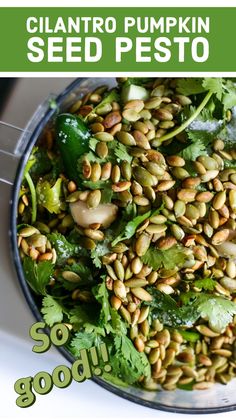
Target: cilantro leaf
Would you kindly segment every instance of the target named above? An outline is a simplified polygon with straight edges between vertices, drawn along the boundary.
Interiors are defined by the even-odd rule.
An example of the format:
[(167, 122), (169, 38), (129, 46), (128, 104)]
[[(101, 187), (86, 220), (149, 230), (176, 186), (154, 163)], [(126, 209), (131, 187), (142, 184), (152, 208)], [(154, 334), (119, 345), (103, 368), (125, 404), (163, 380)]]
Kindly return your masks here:
[(96, 148), (97, 143), (98, 145), (99, 140), (95, 139), (97, 138), (91, 137), (89, 140), (89, 148), (93, 151), (95, 152)]
[[(32, 152), (33, 154), (33, 158), (34, 162), (31, 166), (30, 169), (30, 173), (33, 179), (38, 178), (46, 173), (48, 173), (52, 167), (52, 162), (49, 158), (47, 153), (45, 149), (36, 147), (34, 147)], [(29, 162), (32, 161), (33, 160), (29, 160)]]
[(57, 263), (58, 265), (62, 265), (67, 259), (71, 257), (80, 255), (83, 256), (84, 254), (84, 249), (79, 245), (70, 243), (62, 234), (54, 232), (55, 233), (48, 234), (47, 236), (53, 247), (55, 248), (57, 256)]
[(104, 252), (103, 254), (103, 251), (100, 245), (101, 252), (99, 256), (99, 254), (97, 254), (96, 249), (93, 249), (91, 252), (91, 256), (93, 263), (95, 266), (96, 267), (100, 269), (102, 267), (102, 263), (100, 257), (107, 253), (104, 249), (105, 254)]
[(63, 318), (63, 308), (61, 304), (55, 300), (52, 296), (48, 295), (47, 296), (43, 298), (41, 311), (43, 315), (45, 321), (47, 325), (51, 327), (52, 326), (56, 323), (58, 323), (62, 322)]
[(223, 96), (223, 100), (222, 100), (224, 107), (225, 110), (230, 109), (236, 106), (236, 87), (235, 82), (231, 81), (232, 80), (227, 80), (225, 86), (225, 92)]
[(23, 261), (23, 267), (26, 279), (28, 283), (35, 293), (42, 295), (46, 295), (46, 286), (48, 285), (53, 273), (53, 264), (49, 261), (42, 261), (38, 263), (34, 261), (29, 257), (25, 257)]
[(107, 188), (106, 187), (111, 185), (112, 184), (108, 181), (99, 180), (94, 182), (95, 181), (90, 181), (88, 180), (83, 182), (83, 186), (92, 190), (103, 189)]
[(187, 327), (191, 327), (194, 323), (199, 317), (199, 313), (196, 311), (196, 307), (193, 305), (184, 305), (179, 307), (174, 299), (168, 295), (163, 293), (156, 289), (152, 287), (148, 287), (147, 290), (154, 298), (149, 302), (144, 304), (151, 306), (151, 315), (153, 318), (157, 318), (163, 322), (166, 326), (175, 327), (183, 326)]
[(84, 329), (77, 332), (74, 337), (69, 344), (68, 348), (73, 355), (77, 357), (78, 356), (80, 356), (80, 350), (83, 349), (89, 349), (94, 345), (98, 346), (100, 344), (104, 341), (105, 334), (105, 330), (101, 327), (94, 324), (89, 323), (85, 323), (84, 325)]
[(141, 376), (150, 377), (150, 365), (147, 358), (145, 354), (137, 351), (131, 341), (127, 336), (123, 335), (114, 336), (114, 347), (112, 347), (110, 359), (110, 363), (112, 367), (112, 374), (121, 378), (127, 383), (132, 384), (136, 382)]
[(58, 214), (60, 211), (61, 200), (60, 202), (61, 187), (62, 179), (58, 178), (55, 184), (52, 187), (51, 185), (48, 181), (44, 181), (40, 180), (39, 181), (36, 187), (37, 200), (38, 204), (42, 206), (47, 209), (50, 213), (53, 213)]
[(77, 164), (77, 169), (81, 176), (81, 179), (84, 180), (84, 178), (81, 174), (84, 159), (92, 163), (96, 162), (100, 164), (107, 162), (114, 162), (116, 161), (116, 157), (114, 153), (115, 148), (116, 148), (119, 143), (115, 140), (112, 141), (107, 143), (108, 151), (108, 155), (105, 157), (100, 157), (95, 153), (96, 145), (99, 141), (92, 137), (91, 137), (89, 142), (90, 150), (88, 153), (84, 154), (78, 159)]
[(204, 279), (199, 279), (194, 281), (194, 286), (198, 288), (203, 288), (205, 290), (213, 291), (215, 287), (216, 283), (216, 281), (211, 278), (202, 278)]
[(109, 301), (108, 292), (105, 281), (103, 278), (103, 282), (92, 289), (93, 294), (98, 302), (101, 304), (101, 309), (100, 316), (99, 320), (104, 327), (109, 322), (111, 318)]
[(71, 341), (69, 347), (70, 352), (75, 356), (80, 356), (80, 350), (83, 349), (89, 349), (94, 345), (95, 339), (95, 335), (92, 333), (87, 332), (83, 331), (80, 331), (76, 333), (74, 338)]
[(73, 264), (69, 266), (65, 266), (65, 270), (69, 270), (78, 274), (81, 278), (81, 279), (86, 281), (87, 282), (91, 281), (92, 280), (92, 276), (91, 271), (88, 266), (84, 265), (86, 264), (78, 263), (73, 263)]
[(104, 181), (100, 180), (95, 182), (91, 181), (82, 181), (83, 187), (88, 188), (93, 190), (100, 189), (101, 191), (101, 203), (110, 203), (112, 199), (113, 195), (113, 191), (111, 187), (111, 182), (109, 181)]
[(90, 321), (90, 318), (87, 312), (84, 307), (80, 305), (76, 307), (75, 307), (69, 311), (68, 315), (70, 323), (77, 326), (77, 327), (81, 327), (84, 323), (86, 323)]
[(235, 83), (231, 80), (227, 80), (220, 78), (205, 78), (203, 81), (203, 86), (207, 90), (211, 91), (212, 93), (216, 95), (217, 99), (222, 102), (224, 109), (225, 110), (230, 109), (235, 106), (236, 106), (236, 88)]
[(144, 256), (141, 257), (142, 261), (150, 267), (156, 270), (162, 267), (166, 269), (172, 269), (176, 266), (180, 267), (184, 265), (184, 264), (187, 259), (187, 255), (184, 253), (183, 248), (179, 245), (174, 245), (169, 249), (165, 250), (161, 250), (156, 248), (152, 246), (148, 249)]
[(223, 79), (221, 78), (204, 78), (202, 84), (202, 85), (204, 88), (204, 89), (209, 91), (216, 95), (217, 99), (220, 101), (221, 101), (224, 89), (223, 86)]
[(188, 146), (183, 149), (179, 154), (182, 157), (186, 160), (195, 161), (197, 157), (203, 155), (207, 155), (205, 144), (199, 139), (198, 139), (192, 143)]
[(141, 257), (142, 262), (146, 264), (150, 267), (151, 267), (155, 270), (156, 270), (162, 267), (163, 263), (163, 260), (162, 255), (163, 251), (159, 250), (152, 246), (146, 251), (145, 255)]
[(106, 376), (106, 380), (113, 381), (119, 379), (124, 380), (131, 384), (137, 381), (141, 375), (150, 376), (150, 365), (145, 354), (138, 352), (131, 341), (126, 335), (127, 329), (125, 324), (116, 310), (111, 307), (109, 303), (109, 296), (105, 282), (105, 278), (103, 278), (103, 282), (97, 286), (92, 290), (95, 297), (100, 304), (101, 308), (98, 325), (89, 323), (86, 322), (86, 316), (79, 306), (72, 314), (72, 309), (70, 314), (77, 321), (77, 314), (85, 320), (84, 326), (84, 330), (76, 333), (69, 346), (69, 349), (75, 357), (80, 355), (80, 350), (84, 348), (89, 349), (94, 345), (98, 345), (103, 342), (107, 333), (106, 341), (110, 357), (110, 364), (112, 368), (112, 373)]
[(111, 331), (116, 334), (126, 335), (127, 333), (127, 328), (125, 323), (122, 319), (120, 315), (118, 313), (114, 308), (110, 307), (110, 311), (111, 319), (110, 324), (111, 322)]
[(109, 186), (111, 185), (107, 185), (104, 189), (101, 190), (101, 204), (110, 203), (111, 203), (113, 196), (113, 191), (111, 187)]
[(187, 133), (188, 139), (192, 142), (179, 152), (179, 155), (183, 157), (186, 160), (194, 161), (199, 155), (208, 155), (207, 148), (208, 146), (221, 131), (223, 126), (223, 121), (213, 118), (210, 111), (205, 108), (198, 117), (188, 126)]
[(149, 212), (145, 213), (142, 215), (137, 216), (127, 223), (123, 232), (115, 238), (112, 242), (112, 246), (114, 246), (121, 241), (126, 240), (130, 238), (135, 234), (136, 230), (141, 223), (149, 217), (150, 217), (151, 213), (151, 211), (147, 211)]
[[(115, 88), (114, 88), (106, 94), (101, 102), (95, 107), (93, 109), (90, 113), (89, 115), (97, 112), (100, 109), (105, 105), (110, 103), (119, 101), (119, 94)], [(88, 116), (88, 115), (86, 115), (86, 119)]]
[(202, 318), (208, 320), (210, 327), (214, 330), (220, 333), (224, 331), (225, 327), (230, 323), (231, 323), (233, 319), (233, 315), (236, 314), (236, 305), (234, 302), (218, 296), (209, 296), (206, 294), (200, 296), (198, 306), (198, 310)]
[(112, 333), (118, 334), (122, 334), (122, 335), (127, 333), (127, 328), (124, 322), (121, 317), (115, 309), (110, 306), (109, 299), (109, 294), (106, 285), (105, 280), (105, 276), (102, 276), (103, 282), (96, 286), (92, 290), (93, 294), (98, 302), (100, 303), (101, 307), (99, 319), (99, 325), (105, 328), (107, 334)]
[(65, 266), (65, 270), (69, 270), (76, 273), (77, 274), (83, 279), (88, 281), (92, 279), (92, 275), (90, 270), (89, 267), (81, 263), (73, 263), (73, 264), (69, 266)]
[(228, 160), (224, 159), (224, 169), (231, 168), (235, 169), (236, 167), (236, 160)]
[(114, 148), (114, 153), (117, 159), (118, 163), (122, 161), (126, 161), (130, 163), (131, 163), (132, 159), (134, 158), (129, 154), (128, 149), (126, 146), (121, 143), (117, 143), (117, 145), (115, 149)]
[[(93, 151), (89, 151), (89, 152), (85, 154), (78, 159), (77, 168), (78, 168), (78, 172), (81, 173), (81, 169), (83, 164), (84, 159), (85, 159), (92, 163), (95, 162), (99, 163), (103, 163), (109, 160), (106, 158), (101, 158), (96, 155)], [(83, 177), (82, 178), (83, 180)]]
[(223, 140), (226, 145), (229, 146), (235, 146), (236, 130), (236, 106), (232, 108), (231, 113), (231, 118), (229, 122), (225, 124), (225, 126), (218, 137)]
[[(74, 263), (71, 265), (63, 265), (63, 268), (58, 276), (59, 281), (63, 284), (62, 285), (66, 290), (71, 291), (79, 287), (91, 287), (95, 282), (93, 278), (91, 270), (86, 266), (87, 260), (87, 258), (80, 263)], [(71, 282), (63, 278), (63, 271), (70, 271), (75, 273), (79, 275), (80, 279), (78, 282)]]
[[(126, 224), (125, 219), (121, 220), (119, 229), (120, 233), (112, 242), (111, 245), (114, 246), (121, 241), (129, 239), (134, 235), (136, 231), (140, 224), (148, 218), (148, 217), (156, 215), (160, 213), (164, 206), (164, 204), (162, 204), (159, 208), (152, 210), (154, 211), (149, 211), (141, 215), (139, 215), (135, 217), (127, 223)], [(129, 218), (133, 216), (134, 212), (134, 208), (132, 204), (129, 206), (127, 206), (126, 211), (125, 217)]]
[(202, 84), (202, 79), (200, 78), (181, 78), (177, 80), (177, 91), (181, 94), (187, 96), (195, 94), (203, 93), (205, 90), (205, 89)]
[(209, 322), (209, 326), (218, 333), (222, 333), (227, 325), (232, 322), (234, 313), (236, 315), (236, 303), (227, 299), (223, 297), (213, 295), (201, 292), (202, 293), (196, 293), (191, 291), (181, 295), (181, 299), (186, 307), (190, 306), (194, 308), (196, 313), (198, 313), (198, 317), (201, 317)]
[(101, 260), (102, 256), (103, 256), (110, 252), (110, 248), (109, 246), (111, 239), (107, 231), (107, 236), (106, 236), (104, 241), (98, 242), (95, 249), (92, 250), (90, 254), (94, 265), (96, 266), (94, 267), (101, 268), (102, 266), (102, 262)]

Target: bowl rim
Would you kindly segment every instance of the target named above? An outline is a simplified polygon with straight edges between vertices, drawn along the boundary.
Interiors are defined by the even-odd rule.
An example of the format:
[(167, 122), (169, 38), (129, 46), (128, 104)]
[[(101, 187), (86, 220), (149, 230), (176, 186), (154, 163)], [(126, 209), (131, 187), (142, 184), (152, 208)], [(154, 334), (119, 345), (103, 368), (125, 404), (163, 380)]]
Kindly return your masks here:
[[(14, 183), (12, 187), (10, 205), (10, 226), (9, 230), (11, 253), (14, 263), (17, 276), (24, 296), (32, 313), (37, 321), (44, 321), (42, 316), (36, 303), (32, 292), (25, 279), (25, 278), (17, 244), (17, 223), (18, 193), (20, 189), (24, 167), (37, 140), (47, 123), (48, 123), (55, 113), (55, 109), (50, 109), (50, 107), (38, 123), (30, 136), (24, 153), (20, 159), (16, 172)], [(154, 409), (173, 413), (196, 414), (210, 414), (227, 412), (236, 410), (236, 404), (226, 406), (199, 408), (176, 407), (141, 399), (137, 396), (126, 392), (121, 388), (116, 387), (111, 383), (105, 381), (98, 377), (93, 377), (90, 379), (108, 391), (122, 398), (143, 406)], [(94, 77), (85, 77), (81, 78), (77, 78), (65, 88), (63, 92), (58, 95), (55, 100), (57, 106), (59, 107), (70, 93), (72, 93), (75, 88), (79, 87), (81, 83)], [(69, 362), (73, 363), (75, 359), (64, 347), (55, 347)], [(48, 333), (50, 328), (45, 328)], [(100, 77), (95, 77), (97, 79)]]

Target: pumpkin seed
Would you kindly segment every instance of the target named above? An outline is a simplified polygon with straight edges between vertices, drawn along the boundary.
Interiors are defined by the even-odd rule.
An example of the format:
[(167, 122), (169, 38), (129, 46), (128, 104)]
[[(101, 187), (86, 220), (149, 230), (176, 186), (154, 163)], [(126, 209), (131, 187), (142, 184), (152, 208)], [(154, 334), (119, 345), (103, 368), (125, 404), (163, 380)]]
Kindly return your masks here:
[(235, 292), (236, 290), (236, 279), (233, 279), (229, 277), (225, 276), (221, 279), (220, 278), (220, 282), (222, 286), (231, 292)]
[(217, 170), (218, 168), (217, 162), (212, 158), (208, 156), (202, 156), (198, 157), (197, 161), (201, 163), (205, 168), (205, 169), (210, 170)]
[(167, 227), (165, 224), (149, 224), (147, 228), (145, 229), (147, 233), (154, 234), (158, 233), (162, 233), (166, 231)]
[(132, 291), (132, 294), (138, 298), (143, 301), (152, 301), (152, 297), (144, 288), (138, 287), (136, 288), (132, 288), (131, 293)]
[(105, 142), (109, 142), (113, 141), (114, 138), (113, 135), (110, 134), (106, 132), (97, 132), (94, 136), (97, 140)]
[(176, 179), (183, 180), (189, 178), (189, 173), (184, 168), (180, 167), (173, 167), (172, 172), (172, 173)]
[(85, 228), (84, 230), (84, 234), (89, 238), (96, 241), (100, 241), (104, 240), (104, 233), (102, 231), (98, 230), (94, 230), (89, 228)]
[(197, 328), (196, 329), (203, 335), (207, 337), (212, 337), (210, 338), (214, 337), (219, 336), (219, 334), (213, 331), (208, 327), (204, 325), (200, 325), (195, 327)]
[(72, 271), (63, 271), (62, 273), (62, 277), (69, 282), (76, 283), (81, 281), (81, 279), (79, 275)]
[(86, 203), (87, 203), (88, 208), (94, 208), (98, 207), (99, 204), (101, 200), (101, 191), (99, 190), (94, 190), (89, 193)]
[(170, 121), (174, 118), (173, 117), (172, 113), (168, 110), (164, 108), (159, 108), (161, 109), (156, 109), (153, 114), (154, 114), (154, 115), (158, 120), (163, 121)]
[(130, 133), (123, 131), (119, 131), (118, 133), (117, 131), (116, 138), (123, 144), (129, 146), (135, 146), (136, 144), (136, 142), (134, 138)]
[(41, 234), (37, 234), (37, 233), (28, 237), (27, 240), (28, 244), (37, 248), (39, 248), (43, 246), (46, 246), (47, 241), (47, 237)]
[(227, 229), (223, 229), (219, 231), (214, 234), (212, 238), (212, 244), (214, 245), (218, 245), (226, 241), (229, 235), (229, 230)]
[(124, 284), (121, 280), (117, 279), (115, 279), (113, 285), (113, 290), (117, 298), (118, 297), (122, 302), (126, 297), (126, 289)]
[(139, 118), (140, 120), (140, 114), (136, 111), (133, 109), (127, 109), (122, 112), (123, 119), (124, 117), (127, 121), (132, 122), (134, 122), (138, 120)]
[(185, 202), (185, 203), (189, 202), (193, 202), (197, 193), (197, 191), (189, 188), (185, 188), (178, 191), (177, 195), (178, 199)]
[(236, 191), (234, 190), (230, 190), (229, 193), (229, 204), (234, 213), (236, 213)]
[(220, 173), (219, 172), (218, 170), (208, 170), (205, 174), (201, 175), (201, 178), (202, 182), (208, 182), (213, 179), (217, 177), (216, 176)]
[(28, 226), (30, 227), (26, 227), (22, 228), (19, 232), (19, 235), (22, 237), (27, 238), (35, 234), (40, 234), (40, 231), (36, 228), (32, 226)]
[(215, 210), (218, 210), (222, 208), (225, 203), (226, 199), (226, 191), (221, 191), (217, 193), (214, 198), (212, 204)]

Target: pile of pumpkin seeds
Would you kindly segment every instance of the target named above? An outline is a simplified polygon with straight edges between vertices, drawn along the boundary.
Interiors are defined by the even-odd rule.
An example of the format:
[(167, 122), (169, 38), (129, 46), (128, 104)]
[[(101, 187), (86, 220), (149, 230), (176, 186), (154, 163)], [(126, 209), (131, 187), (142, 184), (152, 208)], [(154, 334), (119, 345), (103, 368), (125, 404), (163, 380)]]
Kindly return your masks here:
[[(220, 139), (214, 138), (211, 155), (201, 155), (192, 163), (191, 172), (184, 158), (179, 155), (165, 155), (164, 147), (168, 148), (172, 140), (167, 140), (162, 145), (162, 138), (179, 123), (179, 116), (184, 108), (192, 103), (189, 97), (178, 94), (175, 89), (175, 79), (155, 79), (145, 85), (150, 93), (148, 100), (133, 99), (124, 103), (115, 101), (99, 106), (108, 88), (103, 86), (88, 94), (74, 104), (70, 112), (85, 118), (93, 136), (97, 141), (95, 151), (99, 161), (93, 163), (84, 155), (81, 170), (84, 180), (95, 182), (109, 180), (114, 197), (111, 204), (115, 209), (109, 216), (109, 225), (119, 219), (122, 209), (133, 203), (139, 215), (160, 207), (159, 213), (148, 217), (140, 224), (132, 238), (122, 240), (113, 246), (109, 243), (109, 250), (102, 258), (101, 271), (106, 273), (106, 285), (109, 292), (111, 306), (117, 310), (129, 326), (129, 336), (137, 350), (146, 354), (151, 365), (152, 375), (150, 379), (140, 378), (140, 385), (149, 390), (155, 390), (162, 387), (166, 390), (173, 390), (180, 386), (193, 384), (193, 389), (209, 389), (216, 381), (225, 384), (236, 375), (236, 319), (221, 333), (212, 329), (203, 318), (197, 322), (194, 329), (200, 336), (196, 342), (188, 342), (178, 329), (165, 327), (159, 319), (151, 321), (149, 317), (150, 308), (146, 303), (152, 300), (152, 295), (145, 289), (151, 286), (163, 293), (173, 297), (183, 291), (202, 292), (193, 284), (196, 275), (202, 278), (213, 278), (216, 282), (213, 294), (224, 297), (235, 302), (236, 283), (235, 246), (234, 242), (236, 222), (236, 169), (225, 168), (224, 161), (236, 160), (236, 149), (225, 150), (225, 143)], [(78, 222), (72, 211), (72, 206), (81, 205), (94, 215), (102, 207), (103, 214), (107, 212), (106, 204), (101, 203), (102, 193), (100, 189), (80, 189), (80, 185), (61, 174), (64, 184), (64, 199), (60, 213), (52, 218), (47, 225), (40, 219), (32, 226), (20, 230), (18, 239), (21, 258), (27, 255), (36, 261), (51, 260), (56, 266), (57, 258), (55, 250), (46, 235), (54, 231), (67, 235)], [(170, 269), (160, 268), (155, 270), (143, 262), (142, 258), (151, 245), (163, 251), (180, 244), (186, 256), (186, 261), (183, 266)], [(93, 222), (88, 225), (77, 225), (78, 232), (84, 239), (84, 244), (87, 249), (96, 251), (96, 246), (106, 240), (106, 222)], [(106, 159), (109, 155), (109, 145), (114, 139), (126, 147), (132, 159), (114, 164)], [(91, 301), (91, 296), (88, 291), (81, 291), (79, 287), (71, 293), (72, 300)], [(54, 131), (49, 131), (43, 140), (49, 155), (53, 159)], [(30, 204), (27, 192), (21, 196), (19, 203), (19, 219)], [(72, 282), (77, 280), (75, 272), (65, 271), (63, 276)], [(181, 142), (185, 141), (183, 133), (176, 138)], [(67, 264), (72, 264), (77, 258), (68, 258)]]

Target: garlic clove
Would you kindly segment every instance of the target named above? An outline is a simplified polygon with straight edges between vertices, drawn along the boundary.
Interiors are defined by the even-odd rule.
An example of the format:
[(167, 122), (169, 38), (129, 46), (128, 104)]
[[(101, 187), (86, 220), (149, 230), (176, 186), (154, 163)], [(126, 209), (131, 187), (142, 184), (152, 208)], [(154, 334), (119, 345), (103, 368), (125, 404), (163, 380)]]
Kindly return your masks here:
[(104, 228), (109, 227), (116, 217), (118, 209), (116, 205), (110, 203), (104, 204), (100, 204), (95, 208), (88, 208), (86, 203), (82, 201), (77, 201), (70, 204), (70, 208), (71, 214), (76, 224), (84, 228), (88, 228), (91, 224), (98, 223)]

